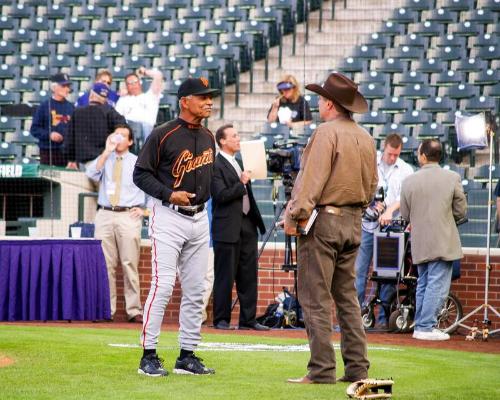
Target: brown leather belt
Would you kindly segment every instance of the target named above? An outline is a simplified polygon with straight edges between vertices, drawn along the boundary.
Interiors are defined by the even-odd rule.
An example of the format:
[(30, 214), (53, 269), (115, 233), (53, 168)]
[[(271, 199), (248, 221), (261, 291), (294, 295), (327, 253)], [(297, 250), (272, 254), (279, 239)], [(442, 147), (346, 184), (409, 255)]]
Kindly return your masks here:
[(199, 205), (194, 208), (184, 208), (184, 207), (165, 202), (164, 201), (163, 205), (176, 211), (181, 214), (192, 217), (193, 216), (198, 213), (204, 210), (205, 206), (205, 204), (203, 204)]

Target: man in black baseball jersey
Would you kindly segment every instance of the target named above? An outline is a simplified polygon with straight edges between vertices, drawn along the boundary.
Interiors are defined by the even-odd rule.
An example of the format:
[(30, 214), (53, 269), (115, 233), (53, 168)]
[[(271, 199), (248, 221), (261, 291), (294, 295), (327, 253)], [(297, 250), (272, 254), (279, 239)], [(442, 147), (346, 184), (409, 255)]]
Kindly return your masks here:
[(201, 125), (202, 120), (210, 116), (212, 109), (212, 95), (218, 90), (209, 88), (206, 78), (189, 78), (180, 85), (178, 92), (180, 111), (179, 117), (154, 129), (141, 150), (134, 171), (134, 183), (151, 197), (150, 233), (152, 249), (152, 277), (150, 291), (144, 307), (143, 324), (141, 342), (144, 350), (138, 373), (150, 376), (164, 376), (168, 374), (156, 352), (164, 312), (172, 294), (177, 271), (182, 289), (179, 323), (180, 354), (176, 361), (173, 372), (179, 374), (214, 374), (214, 370), (206, 367), (199, 358), (195, 356), (194, 351), (201, 339), (201, 331), (204, 286), (209, 248), (209, 226), (205, 203), (209, 198), (215, 150), (215, 144), (213, 134)]

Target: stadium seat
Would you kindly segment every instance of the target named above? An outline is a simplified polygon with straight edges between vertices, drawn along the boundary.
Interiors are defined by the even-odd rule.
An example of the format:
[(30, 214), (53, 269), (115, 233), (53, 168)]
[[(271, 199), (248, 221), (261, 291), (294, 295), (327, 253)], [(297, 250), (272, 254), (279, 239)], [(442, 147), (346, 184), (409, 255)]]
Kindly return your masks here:
[(147, 58), (151, 59), (158, 58), (164, 58), (166, 55), (165, 47), (157, 45), (155, 42), (145, 42), (138, 45), (134, 45), (134, 49), (131, 54), (137, 54), (138, 57), (143, 58)]
[(358, 89), (360, 93), (362, 93), (365, 98), (370, 100), (373, 99), (382, 99), (386, 97), (390, 92), (390, 87), (384, 84), (376, 83), (368, 83), (364, 84), (361, 84)]
[(443, 94), (453, 99), (464, 99), (471, 98), (479, 94), (478, 88), (470, 84), (464, 83), (459, 84), (443, 88), (445, 89)]
[(0, 31), (7, 31), (12, 30), (15, 28), (14, 19), (6, 15), (1, 15), (0, 20)]
[(61, 44), (66, 43), (70, 40), (68, 36), (71, 34), (64, 30), (57, 28), (56, 29), (50, 30), (48, 34), (48, 38), (45, 40), (50, 44)]
[(83, 34), (82, 35), (74, 36), (79, 39), (80, 42), (91, 45), (102, 44), (108, 39), (107, 36), (102, 33), (102, 32), (95, 29), (92, 29), (81, 33)]
[(233, 32), (221, 36), (221, 37), (219, 42), (238, 47), (240, 50), (240, 71), (245, 72), (250, 70), (252, 75), (253, 55), (252, 57), (253, 43), (253, 37), (250, 35), (243, 32)]
[(468, 36), (466, 37), (474, 36), (478, 36), (484, 33), (484, 29), (483, 26), (471, 21), (465, 21), (454, 24), (450, 24), (450, 31), (459, 36)]
[(18, 80), (14, 80), (12, 84), (7, 87), (10, 90), (14, 92), (28, 92), (32, 91), (36, 87), (33, 81), (30, 79), (26, 77), (22, 77)]
[(406, 126), (394, 122), (385, 124), (380, 132), (380, 136), (383, 138), (392, 133), (397, 133), (401, 136), (406, 137), (410, 136), (410, 129)]
[(173, 56), (169, 56), (163, 60), (161, 65), (159, 66), (162, 71), (163, 73), (164, 71), (165, 76), (172, 76), (172, 72), (176, 70), (180, 70), (187, 69), (188, 67), (188, 60), (186, 59), (180, 58)]
[(471, 58), (464, 58), (452, 63), (452, 69), (459, 71), (470, 73), (471, 72), (482, 71), (487, 69), (487, 62), (486, 62), (478, 58), (469, 57)]
[(30, 105), (38, 105), (42, 102), (50, 98), (50, 94), (48, 91), (44, 90), (39, 90), (41, 91), (37, 91), (27, 92), (23, 94), (23, 102), (26, 103)]
[(403, 98), (404, 97), (398, 97), (394, 96), (392, 97), (386, 97), (380, 105), (378, 109), (383, 112), (393, 114), (397, 113), (401, 113), (412, 109), (410, 101)]
[(401, 73), (407, 70), (404, 62), (402, 60), (389, 57), (385, 59), (381, 60), (376, 60), (372, 62), (372, 67), (378, 71), (388, 73)]
[(35, 41), (31, 43), (25, 48), (28, 55), (29, 55), (40, 57), (44, 57), (42, 56), (48, 57), (51, 53), (51, 51), (47, 42), (39, 40), (40, 41)]
[(481, 6), (485, 9), (497, 12), (497, 13), (500, 12), (500, 1), (496, 0), (483, 0)]
[(475, 52), (476, 56), (482, 59), (483, 60), (496, 60), (500, 59), (500, 46), (498, 45), (492, 45), (490, 46), (486, 46), (478, 48)]
[(448, 112), (454, 109), (456, 105), (454, 101), (447, 97), (442, 98), (438, 96), (436, 97), (431, 97), (423, 101), (421, 105), (421, 109), (428, 112), (435, 113), (441, 113)]
[(83, 57), (88, 55), (89, 54), (89, 50), (88, 45), (78, 42), (71, 42), (67, 44), (66, 43), (65, 49), (62, 54), (73, 57)]
[(275, 137), (279, 136), (280, 137), (275, 140), (279, 140), (283, 138), (288, 137), (290, 133), (290, 129), (287, 125), (274, 122), (272, 123), (265, 123), (260, 130), (260, 134), (265, 135), (271, 135)]
[(435, 96), (435, 91), (433, 87), (425, 85), (418, 83), (415, 84), (409, 84), (399, 88), (396, 94), (399, 96), (409, 99), (423, 99)]
[(86, 30), (86, 25), (84, 20), (80, 18), (73, 16), (68, 18), (64, 21), (64, 30), (68, 32), (82, 32)]
[(88, 66), (89, 68), (100, 69), (105, 69), (110, 67), (110, 63), (107, 58), (102, 56), (99, 54), (95, 54), (93, 55), (89, 55), (85, 60), (84, 65)]
[(336, 69), (341, 72), (346, 73), (357, 73), (366, 72), (367, 70), (366, 61), (364, 61), (360, 59), (356, 59), (352, 57), (347, 57)]
[[(139, 19), (140, 15), (136, 9), (137, 8), (135, 3), (131, 3), (131, 7), (125, 4), (119, 7), (114, 6), (110, 6), (114, 13), (113, 17), (118, 20), (125, 21), (133, 21)], [(148, 1), (148, 6), (151, 6), (151, 2)], [(112, 3), (115, 0), (111, 0)], [(100, 3), (95, 3), (98, 5)], [(105, 0), (108, 1), (110, 0)]]
[(414, 33), (410, 33), (410, 34), (403, 36), (399, 37), (397, 40), (397, 45), (399, 45), (399, 47), (405, 46), (414, 47), (427, 48), (428, 46), (428, 40), (424, 37), (417, 35)]
[(159, 31), (158, 30), (159, 23), (154, 19), (148, 18), (143, 18), (138, 20), (137, 20), (132, 23), (132, 29), (134, 32), (147, 33)]
[(176, 17), (178, 18), (179, 9), (182, 9), (187, 8), (191, 6), (191, 0), (166, 0), (162, 2), (162, 3), (165, 8), (169, 8), (175, 10), (176, 12)]
[(494, 99), (490, 97), (480, 96), (476, 96), (471, 98), (466, 101), (464, 105), (464, 109), (469, 112), (476, 112), (495, 111), (495, 103)]
[(465, 49), (467, 41), (465, 37), (461, 36), (456, 36), (451, 33), (441, 37), (437, 38), (436, 42), (436, 46), (439, 47), (457, 47)]
[(319, 110), (319, 95), (315, 94), (306, 94), (304, 97), (307, 102), (308, 102), (311, 112), (318, 112)]
[(125, 56), (122, 60), (123, 64), (125, 67), (136, 70), (142, 66), (145, 66), (146, 62), (146, 61), (142, 56), (133, 54), (135, 55), (128, 57)]
[(28, 19), (33, 15), (33, 11), (32, 7), (26, 6), (25, 4), (21, 3), (17, 3), (15, 2), (13, 6), (9, 12), (8, 13), (9, 16), (16, 19)]
[(475, 72), (470, 75), (470, 80), (477, 86), (489, 85), (493, 85), (500, 82), (500, 70), (496, 69), (487, 69), (479, 72)]
[(382, 73), (375, 70), (371, 70), (363, 73), (361, 75), (357, 75), (356, 79), (354, 80), (359, 84), (363, 84), (372, 83), (381, 84), (385, 85), (389, 83), (389, 74)]
[(197, 5), (200, 8), (209, 10), (210, 12), (209, 18), (213, 18), (214, 16), (215, 10), (222, 9), (226, 9), (226, 1), (224, 0), (198, 0)]
[(485, 33), (477, 37), (473, 37), (471, 38), (471, 42), (474, 47), (493, 46), (497, 45), (498, 41), (498, 37), (489, 33)]
[(367, 46), (372, 47), (379, 48), (383, 50), (386, 48), (390, 47), (391, 43), (391, 40), (389, 36), (385, 36), (378, 33), (379, 32), (373, 32), (369, 37), (365, 44)]
[(488, 24), (497, 22), (498, 18), (492, 10), (488, 9), (482, 9), (484, 8), (476, 9), (478, 8), (466, 12), (464, 16), (465, 20), (476, 22), (482, 24)]
[(212, 19), (211, 18), (211, 13), (210, 9), (206, 9), (198, 7), (199, 6), (195, 6), (182, 10), (180, 13), (180, 17), (186, 19), (194, 21), (199, 22)]
[(362, 114), (358, 117), (356, 119), (358, 123), (366, 128), (373, 128), (380, 125), (385, 125), (388, 121), (388, 114), (384, 113), (373, 110), (366, 113)]
[(368, 61), (382, 58), (382, 50), (375, 47), (374, 47), (363, 45), (356, 47), (353, 52), (352, 57), (359, 59), (368, 60)]
[(398, 24), (406, 25), (412, 23), (414, 23), (418, 21), (418, 12), (402, 7), (401, 8), (395, 9), (392, 14), (387, 20), (388, 21)]
[(435, 122), (430, 122), (415, 126), (413, 132), (413, 136), (420, 140), (432, 138), (438, 139), (443, 142), (448, 140), (448, 131), (447, 127)]
[(453, 171), (459, 174), (461, 178), (461, 179), (465, 179), (466, 173), (467, 168), (453, 163), (450, 163), (443, 165), (443, 168), (446, 169)]
[(445, 0), (444, 2), (443, 0), (441, 7), (447, 10), (460, 12), (467, 11), (474, 8), (474, 5), (475, 1), (473, 0)]
[[(194, 32), (198, 29), (197, 24), (195, 21), (193, 21), (182, 19), (177, 20), (173, 19), (175, 20), (169, 21), (169, 23), (168, 28), (170, 32), (179, 34), (182, 41), (184, 33), (190, 33)], [(201, 26), (200, 29), (201, 31)]]
[(496, 98), (500, 98), (500, 83), (498, 83), (492, 86), (487, 86), (485, 89), (485, 95)]
[(147, 39), (149, 41), (157, 44), (166, 47), (166, 51), (168, 52), (169, 46), (182, 43), (181, 36), (178, 34), (171, 32), (167, 30), (159, 31), (152, 34), (148, 34)]
[[(101, 47), (100, 54), (107, 57), (122, 57), (125, 53), (125, 49), (124, 45), (121, 44), (116, 42), (107, 42)], [(81, 54), (83, 56), (87, 54)]]
[(36, 80), (46, 80), (50, 77), (51, 73), (48, 67), (44, 64), (40, 64), (32, 67), (32, 68), (28, 75), (31, 79)]
[(417, 24), (412, 28), (412, 32), (418, 35), (426, 37), (443, 36), (446, 30), (444, 24), (434, 21), (426, 21)]
[(433, 9), (436, 5), (435, 0), (407, 0), (403, 3), (403, 7), (415, 11), (424, 11)]
[(191, 34), (186, 35), (185, 39), (188, 43), (205, 48), (204, 47), (212, 45), (212, 46), (218, 44), (218, 39), (217, 35), (213, 33), (208, 33), (203, 31), (199, 31)]
[(10, 41), (0, 40), (0, 56), (12, 55), (17, 53), (17, 47), (14, 43)]
[[(490, 166), (491, 165), (488, 164), (478, 167), (474, 176), (474, 180), (481, 182), (485, 182), (489, 180), (489, 176)], [(500, 179), (500, 165), (495, 165), (495, 164), (491, 166), (491, 168), (492, 178), (496, 180)]]
[(461, 72), (450, 69), (451, 70), (444, 71), (438, 74), (431, 74), (431, 85), (440, 86), (450, 86), (458, 84), (464, 81), (464, 78)]
[(0, 79), (14, 79), (16, 76), (16, 66), (9, 64), (3, 64), (1, 65), (0, 66)]
[(67, 72), (70, 77), (71, 81), (88, 81), (92, 79), (92, 75), (93, 75), (92, 71), (86, 66), (82, 65), (75, 65)]
[(4, 142), (0, 144), (0, 162), (10, 162), (14, 161), (17, 157), (19, 153), (19, 151), (16, 145)]
[(97, 7), (93, 4), (88, 4), (79, 7), (75, 7), (73, 10), (73, 15), (77, 16), (81, 19), (90, 20), (102, 20), (104, 17), (104, 11), (101, 7)]
[(410, 127), (414, 127), (414, 126), (427, 124), (430, 120), (430, 116), (427, 112), (423, 111), (415, 110), (407, 111), (401, 114), (396, 115), (397, 120), (400, 124), (405, 125)]
[(156, 9), (152, 10), (150, 17), (152, 19), (163, 22), (164, 21), (168, 21), (172, 20), (176, 18), (176, 10), (173, 8), (166, 7), (162, 5), (157, 5)]
[(218, 88), (223, 90), (224, 83), (222, 79), (221, 72), (225, 72), (225, 62), (216, 57), (210, 56), (206, 56), (193, 60), (193, 66), (198, 68), (202, 71), (205, 71), (208, 75), (208, 79), (211, 87)]
[(247, 11), (238, 7), (231, 6), (227, 7), (220, 8), (214, 12), (214, 19), (217, 19), (229, 22), (235, 23), (239, 21), (247, 20)]
[(426, 21), (430, 21), (447, 24), (457, 22), (458, 18), (458, 13), (444, 8), (438, 8), (440, 9), (435, 9), (430, 11), (430, 12), (427, 16)]
[(428, 76), (420, 72), (411, 70), (401, 74), (395, 74), (392, 84), (396, 86), (414, 85), (416, 84), (423, 85), (428, 83)]
[(424, 73), (439, 73), (447, 69), (445, 63), (440, 60), (433, 58), (426, 58), (417, 62), (416, 62), (414, 66), (412, 61), (412, 70)]
[(178, 44), (171, 46), (169, 50), (169, 54), (178, 58), (183, 58), (188, 60), (188, 66), (191, 65), (191, 61), (193, 58), (197, 58), (201, 56), (203, 52), (203, 48), (186, 43), (187, 44)]

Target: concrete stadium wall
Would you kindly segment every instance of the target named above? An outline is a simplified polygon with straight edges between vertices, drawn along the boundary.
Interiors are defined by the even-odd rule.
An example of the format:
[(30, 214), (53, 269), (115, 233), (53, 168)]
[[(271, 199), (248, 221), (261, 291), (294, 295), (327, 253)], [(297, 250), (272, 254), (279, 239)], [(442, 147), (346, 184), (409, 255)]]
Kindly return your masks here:
[[(465, 256), (461, 264), (461, 278), (452, 283), (452, 292), (457, 295), (463, 306), (464, 315), (484, 303), (485, 263), (485, 249), (464, 249)], [(259, 275), (259, 294), (257, 316), (262, 315), (267, 307), (285, 286), (293, 291), (293, 273), (281, 271), (281, 267), (284, 257), (284, 250), (266, 249), (260, 258)], [(489, 297), (489, 303), (500, 313), (500, 249), (491, 249), (490, 263), (492, 268), (490, 276)], [(141, 286), (141, 300), (143, 305), (148, 295), (151, 276), (151, 261), (150, 248), (144, 240), (141, 252), (139, 271)], [(177, 323), (181, 296), (180, 285), (176, 283), (171, 300), (167, 308), (164, 319), (164, 323)], [(115, 320), (120, 321), (127, 320), (124, 309), (123, 286), (123, 279), (121, 269), (117, 269), (117, 286), (118, 296)], [(500, 319), (489, 310), (488, 315), (492, 323), (492, 329), (500, 329)], [(484, 311), (482, 310), (465, 322), (470, 326), (475, 318), (482, 323)], [(239, 307), (237, 304), (232, 315), (232, 324), (237, 324), (238, 320)], [(211, 303), (208, 308), (209, 316), (208, 325), (212, 323), (211, 316), (212, 310)], [(233, 299), (237, 294), (233, 292)]]

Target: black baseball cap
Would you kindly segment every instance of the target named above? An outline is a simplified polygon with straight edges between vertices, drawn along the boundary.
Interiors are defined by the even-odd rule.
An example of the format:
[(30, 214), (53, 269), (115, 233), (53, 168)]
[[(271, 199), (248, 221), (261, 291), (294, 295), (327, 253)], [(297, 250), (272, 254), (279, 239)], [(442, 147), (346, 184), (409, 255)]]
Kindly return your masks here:
[(71, 82), (68, 75), (65, 73), (56, 73), (50, 77), (50, 81), (54, 83), (56, 83), (60, 85), (71, 85)]
[(178, 91), (178, 95), (177, 95), (179, 99), (190, 95), (204, 95), (211, 94), (215, 95), (220, 91), (217, 89), (213, 89), (209, 87), (209, 81), (204, 77), (199, 78), (189, 78), (182, 82), (182, 83), (179, 87)]

